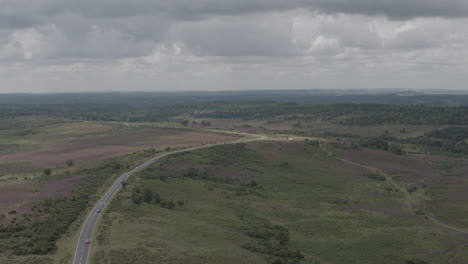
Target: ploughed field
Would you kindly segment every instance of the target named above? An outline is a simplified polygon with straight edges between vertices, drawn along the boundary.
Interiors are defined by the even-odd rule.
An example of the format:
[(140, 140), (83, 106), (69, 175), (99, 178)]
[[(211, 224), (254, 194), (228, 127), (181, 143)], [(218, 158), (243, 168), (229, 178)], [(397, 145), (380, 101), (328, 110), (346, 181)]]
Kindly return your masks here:
[(69, 263), (74, 250), (75, 234), (88, 209), (99, 197), (107, 186), (118, 176), (157, 154), (171, 149), (233, 140), (237, 138), (229, 135), (186, 130), (163, 128), (117, 123), (69, 121), (61, 119), (34, 117), (21, 117), (5, 120), (0, 127), (0, 263)]
[(319, 143), (315, 141), (264, 141), (242, 144), (217, 146), (167, 157), (131, 178), (124, 190), (120, 192), (105, 213), (93, 244), (92, 263), (344, 263), (348, 264), (381, 263), (468, 263), (468, 233), (464, 230), (468, 216), (462, 192), (466, 185), (463, 175), (468, 164), (465, 159), (442, 159), (431, 156), (397, 155), (380, 150), (355, 149), (344, 145)]

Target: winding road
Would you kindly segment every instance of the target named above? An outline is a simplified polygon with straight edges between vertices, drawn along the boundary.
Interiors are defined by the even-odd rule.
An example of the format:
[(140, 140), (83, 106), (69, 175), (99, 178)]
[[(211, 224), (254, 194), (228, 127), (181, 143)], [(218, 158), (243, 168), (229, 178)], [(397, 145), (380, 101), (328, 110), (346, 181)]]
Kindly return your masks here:
[(230, 142), (226, 142), (188, 148), (165, 153), (154, 157), (139, 165), (130, 171), (123, 174), (118, 178), (106, 192), (103, 197), (99, 200), (89, 213), (85, 221), (82, 225), (76, 247), (75, 254), (73, 260), (73, 264), (88, 264), (89, 256), (92, 243), (85, 243), (88, 239), (91, 241), (101, 213), (108, 205), (117, 192), (119, 191), (122, 185), (121, 183), (127, 179), (132, 175), (144, 169), (156, 161), (164, 157), (178, 153), (190, 151), (219, 145), (228, 144), (243, 143), (267, 139), (267, 137), (262, 135), (257, 135), (227, 131), (215, 131), (217, 132), (240, 135), (247, 136), (254, 136), (254, 138), (247, 139)]

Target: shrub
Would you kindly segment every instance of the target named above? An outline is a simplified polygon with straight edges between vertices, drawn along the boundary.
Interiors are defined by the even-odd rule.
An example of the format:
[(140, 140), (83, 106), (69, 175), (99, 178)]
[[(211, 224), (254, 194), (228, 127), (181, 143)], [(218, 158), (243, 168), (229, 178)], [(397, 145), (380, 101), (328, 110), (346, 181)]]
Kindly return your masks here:
[(419, 210), (421, 209), (417, 210), (416, 209), (415, 214), (420, 215), (424, 215), (425, 213), (421, 210)]
[(153, 197), (156, 204), (157, 202), (159, 204), (161, 201), (160, 194), (158, 193), (154, 193)]
[(368, 174), (367, 176), (372, 179), (378, 181), (385, 181), (386, 179), (385, 177), (379, 174), (371, 173), (373, 174)]
[(173, 210), (175, 208), (175, 204), (172, 200), (170, 201), (169, 201), (167, 205), (168, 209)]
[(390, 146), (390, 149), (393, 154), (400, 155), (404, 154), (403, 150), (402, 150), (401, 146), (394, 144)]
[(420, 259), (413, 259), (411, 260), (407, 260), (406, 259), (405, 264), (429, 264), (429, 263)]
[(153, 198), (153, 194), (152, 190), (148, 189), (145, 189), (143, 193), (143, 200), (145, 203), (149, 203), (152, 202)]
[(132, 201), (136, 204), (141, 204), (142, 200), (142, 196), (138, 193), (133, 193), (132, 196)]

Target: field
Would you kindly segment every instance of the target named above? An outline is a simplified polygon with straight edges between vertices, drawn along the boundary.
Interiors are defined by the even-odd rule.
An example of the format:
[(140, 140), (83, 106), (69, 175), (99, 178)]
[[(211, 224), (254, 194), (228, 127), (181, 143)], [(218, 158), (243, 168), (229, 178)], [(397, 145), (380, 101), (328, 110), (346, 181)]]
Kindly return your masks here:
[[(116, 123), (82, 122), (51, 118), (25, 117), (6, 120), (0, 131), (0, 215), (0, 263), (41, 263), (67, 263), (73, 250), (74, 234), (88, 208), (116, 176), (157, 154), (170, 149), (236, 140), (233, 136), (186, 129), (166, 128), (158, 128), (147, 125)], [(29, 260), (29, 255), (39, 255)]]
[(17, 264), (70, 263), (83, 219), (97, 200), (116, 178), (154, 156), (179, 148), (235, 141), (240, 136), (215, 130), (241, 132), (267, 136), (268, 140), (238, 144), (227, 144), (168, 156), (130, 178), (103, 214), (92, 242), (91, 263), (246, 263), (287, 264), (316, 263), (461, 264), (468, 263), (468, 207), (466, 201), (468, 166), (468, 108), (424, 105), (415, 102), (404, 105), (346, 103), (322, 105), (275, 100), (254, 102), (250, 94), (247, 101), (206, 102), (196, 99), (186, 103), (153, 105), (149, 100), (144, 104), (109, 103), (58, 104), (0, 105), (0, 263)]
[[(153, 148), (161, 150), (167, 147), (177, 148), (197, 144), (203, 144), (231, 139), (233, 137), (200, 132), (171, 129), (161, 129), (131, 125), (87, 122), (61, 122), (63, 123), (41, 125), (25, 130), (23, 128), (0, 130), (1, 140), (0, 145), (3, 150), (0, 160), (3, 176), (9, 172), (27, 172), (35, 168), (49, 168), (66, 166), (66, 160), (73, 160), (75, 164), (82, 164), (97, 160), (101, 160), (146, 149)], [(12, 169), (11, 163), (16, 165)]]
[[(404, 193), (394, 187), (383, 175), (375, 175), (375, 169), (389, 175), (399, 174), (395, 181), (405, 188), (413, 185), (430, 190), (445, 171), (431, 164), (441, 164), (431, 157), (403, 157), (382, 151), (354, 150), (342, 145), (327, 144), (323, 145), (312, 142), (290, 142), (266, 141), (239, 145), (225, 145), (169, 157), (131, 179), (126, 189), (119, 194), (105, 214), (94, 244), (93, 263), (154, 263), (155, 259), (160, 263), (387, 263), (466, 263), (468, 259), (466, 245), (467, 237), (464, 233), (451, 230), (428, 219), (429, 211), (424, 215), (409, 208)], [(418, 190), (411, 194), (419, 197), (412, 206), (424, 206), (424, 210), (434, 209), (434, 215), (439, 216), (436, 209), (442, 195)], [(466, 219), (468, 213), (463, 210), (453, 219)], [(426, 177), (419, 181), (418, 173), (423, 173)], [(140, 196), (154, 198), (138, 200)], [(174, 209), (169, 205), (174, 201)]]

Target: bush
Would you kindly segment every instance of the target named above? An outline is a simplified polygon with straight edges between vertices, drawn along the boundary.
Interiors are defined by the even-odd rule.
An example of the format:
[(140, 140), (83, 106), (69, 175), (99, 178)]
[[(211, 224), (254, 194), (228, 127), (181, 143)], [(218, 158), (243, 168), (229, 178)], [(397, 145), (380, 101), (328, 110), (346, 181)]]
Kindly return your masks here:
[(405, 264), (429, 264), (429, 263), (420, 259), (413, 259), (411, 260), (407, 260), (406, 259)]
[(168, 209), (173, 210), (175, 207), (176, 206), (174, 202), (172, 200), (168, 202), (167, 205)]
[(424, 215), (425, 214), (424, 211), (420, 210), (416, 210), (415, 213), (415, 214), (420, 215)]
[(402, 150), (401, 146), (394, 144), (390, 146), (390, 150), (393, 154), (400, 155), (404, 154), (403, 150)]
[(161, 201), (160, 194), (158, 193), (154, 193), (153, 197), (156, 204), (157, 202), (159, 204)]
[(376, 138), (371, 138), (365, 141), (361, 144), (364, 147), (373, 148), (377, 149), (388, 150), (389, 148), (389, 146), (388, 142), (381, 137), (374, 137)]
[(371, 173), (373, 174), (368, 174), (367, 176), (372, 179), (378, 181), (385, 181), (386, 179), (385, 177), (379, 174)]
[(143, 200), (145, 203), (149, 203), (152, 202), (153, 198), (153, 194), (152, 190), (148, 189), (145, 189), (143, 193)]
[(132, 201), (136, 204), (141, 204), (142, 200), (142, 196), (138, 193), (133, 193), (132, 196)]

